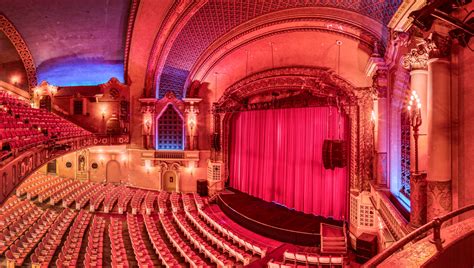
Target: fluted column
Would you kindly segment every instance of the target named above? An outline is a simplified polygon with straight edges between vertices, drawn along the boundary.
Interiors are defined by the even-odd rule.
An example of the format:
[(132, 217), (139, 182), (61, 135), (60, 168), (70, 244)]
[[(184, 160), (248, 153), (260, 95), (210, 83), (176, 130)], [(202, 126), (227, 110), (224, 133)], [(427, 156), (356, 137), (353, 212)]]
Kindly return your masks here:
[(450, 62), (448, 58), (449, 52), (449, 43), (447, 39), (435, 33), (427, 40), (427, 47), (429, 48), (430, 58), (428, 62), (428, 89), (429, 111), (428, 115), (429, 125), (428, 134), (430, 138), (428, 148), (429, 162), (427, 182), (428, 220), (446, 214), (452, 210), (452, 191), (451, 182), (452, 178), (451, 135), (451, 77)]

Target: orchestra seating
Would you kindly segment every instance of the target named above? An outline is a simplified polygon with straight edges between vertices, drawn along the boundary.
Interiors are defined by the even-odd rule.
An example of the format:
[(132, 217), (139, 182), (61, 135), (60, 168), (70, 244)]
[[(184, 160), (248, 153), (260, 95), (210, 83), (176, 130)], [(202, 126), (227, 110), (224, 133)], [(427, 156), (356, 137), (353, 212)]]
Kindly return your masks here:
[(89, 136), (91, 133), (61, 117), (44, 109), (40, 109), (32, 108), (28, 101), (21, 99), (6, 91), (0, 90), (0, 161), (6, 160), (10, 157), (27, 150), (53, 141), (59, 141), (73, 138)]
[(215, 204), (211, 210), (207, 198), (194, 194), (171, 193), (133, 188), (124, 185), (118, 186), (106, 183), (81, 182), (66, 178), (36, 173), (28, 178), (4, 204), (0, 209), (0, 252), (11, 265), (21, 266), (29, 263), (33, 267), (47, 267), (55, 264), (59, 267), (83, 266), (88, 267), (102, 267), (111, 261), (113, 267), (153, 267), (162, 265), (166, 267), (180, 267), (188, 265), (192, 267), (239, 267), (250, 265), (257, 260), (269, 267), (329, 266), (340, 267), (344, 265), (344, 255), (327, 255), (291, 248), (281, 252), (279, 256), (272, 255), (265, 260), (269, 252), (276, 249), (276, 245), (271, 245), (256, 236), (249, 239), (249, 234), (233, 228), (221, 219), (223, 212), (218, 216), (214, 213)]

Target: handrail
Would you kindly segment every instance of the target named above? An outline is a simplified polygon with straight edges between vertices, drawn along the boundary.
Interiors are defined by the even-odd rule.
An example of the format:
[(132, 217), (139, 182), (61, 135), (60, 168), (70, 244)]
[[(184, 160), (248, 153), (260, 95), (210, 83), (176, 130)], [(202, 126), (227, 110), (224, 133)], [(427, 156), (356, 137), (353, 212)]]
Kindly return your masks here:
[(254, 219), (250, 218), (243, 214), (242, 214), (231, 207), (221, 198), (220, 194), (218, 194), (218, 197), (223, 204), (224, 204), (230, 209), (241, 216), (251, 221), (265, 226), (270, 228), (275, 229), (281, 230), (289, 232), (303, 234), (305, 235), (320, 236), (320, 233), (312, 233), (299, 231), (287, 229), (270, 225), (260, 222)]
[(432, 229), (433, 229), (433, 238), (431, 241), (435, 244), (438, 251), (441, 251), (443, 248), (442, 243), (444, 242), (441, 237), (441, 231), (440, 233), (441, 226), (444, 222), (452, 218), (469, 211), (474, 210), (474, 204), (472, 204), (454, 211), (453, 211), (443, 216), (434, 219), (428, 223), (420, 227), (401, 239), (396, 242), (390, 247), (386, 249), (371, 259), (365, 264), (362, 267), (370, 268), (375, 267), (381, 263), (393, 254), (404, 247), (407, 244), (422, 234)]

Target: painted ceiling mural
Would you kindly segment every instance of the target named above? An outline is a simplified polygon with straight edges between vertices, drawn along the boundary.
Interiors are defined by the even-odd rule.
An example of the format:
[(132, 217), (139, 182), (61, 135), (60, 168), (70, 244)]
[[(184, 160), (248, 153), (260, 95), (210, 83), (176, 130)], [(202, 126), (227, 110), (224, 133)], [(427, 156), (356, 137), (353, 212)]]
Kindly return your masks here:
[(190, 20), (177, 37), (169, 54), (161, 75), (160, 83), (157, 87), (157, 95), (162, 98), (167, 91), (172, 91), (179, 97), (183, 97), (183, 88), (190, 70), (201, 53), (214, 41), (233, 28), (247, 21), (262, 15), (269, 13), (291, 8), (312, 7), (324, 6), (325, 7), (334, 7), (356, 12), (374, 19), (386, 25), (401, 4), (402, 0), (362, 0), (358, 1), (350, 0), (209, 0)]
[(95, 85), (107, 82), (113, 76), (123, 82), (124, 74), (124, 50), (126, 27), (129, 12), (130, 0), (0, 0), (0, 10), (14, 25), (28, 45), (37, 66), (38, 82), (45, 80), (52, 84), (62, 86)]

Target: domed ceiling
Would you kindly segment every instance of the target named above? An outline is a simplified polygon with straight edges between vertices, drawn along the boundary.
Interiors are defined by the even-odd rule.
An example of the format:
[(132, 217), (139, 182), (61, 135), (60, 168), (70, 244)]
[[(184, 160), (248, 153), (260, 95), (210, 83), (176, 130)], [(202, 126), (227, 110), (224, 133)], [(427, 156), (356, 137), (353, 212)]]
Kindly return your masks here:
[(130, 1), (113, 0), (3, 0), (0, 3), (0, 11), (10, 20), (27, 44), (33, 56), (37, 69), (38, 82), (45, 80), (52, 84), (60, 86), (95, 85), (106, 82), (112, 77), (116, 77), (123, 82), (124, 74), (124, 52), (126, 29), (130, 5)]

